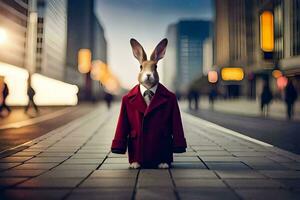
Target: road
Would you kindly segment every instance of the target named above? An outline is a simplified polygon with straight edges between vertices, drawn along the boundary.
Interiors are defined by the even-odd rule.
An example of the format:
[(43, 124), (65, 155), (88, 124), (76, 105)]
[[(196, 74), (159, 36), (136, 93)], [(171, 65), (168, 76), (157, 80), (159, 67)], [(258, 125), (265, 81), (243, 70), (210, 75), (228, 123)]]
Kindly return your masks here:
[(291, 121), (282, 120), (268, 119), (260, 117), (248, 117), (239, 115), (223, 113), (203, 109), (198, 112), (185, 110), (189, 113), (208, 121), (215, 123), (219, 125), (238, 132), (248, 136), (292, 152), (295, 153), (300, 154), (300, 123)]
[[(0, 151), (2, 151), (16, 146), (25, 143), (29, 141), (45, 134), (75, 119), (92, 110), (94, 108), (91, 106), (87, 106), (83, 105), (83, 106), (74, 107), (69, 109), (64, 113), (60, 113), (60, 115), (51, 117), (47, 120), (42, 121), (38, 118), (34, 118), (12, 123), (8, 123), (8, 125), (13, 124), (15, 125), (28, 123), (29, 125), (31, 120), (34, 122), (30, 125), (17, 128), (2, 128), (4, 124), (1, 124), (0, 129)], [(39, 118), (46, 118), (47, 118), (47, 114)], [(34, 123), (35, 120), (38, 123)]]

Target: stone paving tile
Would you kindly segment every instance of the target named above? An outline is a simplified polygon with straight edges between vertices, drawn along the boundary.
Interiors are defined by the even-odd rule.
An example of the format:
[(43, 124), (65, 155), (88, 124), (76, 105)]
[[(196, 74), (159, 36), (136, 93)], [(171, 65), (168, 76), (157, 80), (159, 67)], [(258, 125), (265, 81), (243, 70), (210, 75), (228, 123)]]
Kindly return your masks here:
[(289, 189), (300, 189), (300, 179), (277, 179), (278, 181), (284, 185), (284, 187), (288, 188)]
[(71, 156), (72, 154), (73, 156), (73, 152), (66, 153), (60, 152), (62, 153), (54, 152), (43, 152), (39, 154), (38, 153), (37, 157), (64, 157), (66, 158)]
[(206, 166), (201, 162), (173, 162), (172, 164), (172, 168), (177, 169), (206, 169)]
[(174, 157), (174, 162), (201, 162), (201, 161), (198, 157), (194, 156), (192, 157)]
[(59, 163), (65, 160), (66, 159), (68, 158), (66, 157), (36, 157), (30, 160), (26, 161), (26, 163)]
[(215, 151), (211, 150), (209, 151), (201, 151), (197, 152), (200, 157), (203, 156), (232, 156), (232, 154), (228, 152), (223, 150), (224, 151)]
[(253, 169), (258, 170), (288, 170), (288, 167), (278, 164), (280, 163), (270, 162), (249, 162), (245, 161), (245, 165), (246, 164)]
[(214, 170), (242, 170), (251, 169), (248, 166), (241, 162), (213, 162), (207, 161), (209, 162), (205, 162), (205, 163), (209, 169)]
[(90, 170), (69, 170), (71, 169), (66, 170), (54, 169), (45, 173), (38, 177), (45, 178), (84, 178), (88, 176), (92, 171)]
[(75, 158), (78, 159), (102, 159), (106, 157), (106, 154), (91, 154), (81, 153), (77, 153), (73, 155), (72, 158), (75, 159)]
[(195, 178), (212, 179), (216, 179), (218, 178), (214, 172), (210, 170), (201, 169), (197, 170), (199, 169), (171, 169), (172, 178), (173, 177), (176, 181), (176, 179), (185, 178)]
[(241, 189), (239, 190), (235, 190), (240, 197), (244, 199), (248, 199), (263, 200), (267, 199), (278, 200), (299, 200), (300, 193), (297, 193), (286, 190), (268, 189), (245, 189)]
[(138, 174), (138, 170), (95, 170), (91, 175), (90, 177), (93, 178), (136, 178), (137, 174)]
[(136, 192), (135, 199), (138, 200), (154, 200), (152, 199), (159, 200), (175, 200), (177, 199), (175, 195), (174, 190), (171, 188), (155, 188), (151, 187), (153, 188), (138, 188)]
[(46, 189), (42, 190), (38, 189), (10, 189), (2, 191), (0, 193), (1, 200), (13, 200), (11, 199), (17, 200), (21, 199), (26, 200), (42, 200), (40, 199), (47, 200), (53, 200), (62, 199), (69, 191), (70, 190), (58, 189)]
[(183, 179), (177, 179), (175, 180), (175, 184), (177, 188), (183, 188), (181, 187), (188, 188), (194, 187), (201, 188), (225, 188), (227, 187), (222, 180), (218, 179), (199, 179), (193, 178), (185, 179), (181, 178)]
[(290, 162), (286, 163), (280, 163), (280, 165), (281, 165), (288, 168), (289, 169), (296, 170), (300, 170), (300, 163), (296, 162)]
[(0, 171), (8, 169), (19, 165), (23, 163), (0, 163)]
[(7, 157), (0, 159), (0, 163), (11, 163), (15, 162), (17, 163), (24, 162), (31, 159), (32, 157), (33, 156), (25, 157), (19, 157), (9, 156), (11, 157)]
[(109, 163), (122, 163), (120, 164), (124, 163), (122, 164), (128, 164), (129, 160), (128, 162), (128, 158), (107, 158), (104, 163), (108, 164)]
[(83, 159), (71, 158), (64, 162), (66, 164), (98, 164), (102, 163), (103, 159), (101, 158), (96, 158), (98, 159), (93, 158), (89, 159)]
[(239, 199), (235, 193), (229, 189), (213, 188), (180, 188), (182, 189), (178, 189), (179, 196), (181, 200), (200, 200), (198, 199), (205, 200), (221, 200), (219, 199), (226, 200), (237, 200)]
[(286, 162), (292, 162), (293, 160), (284, 156), (274, 155), (272, 156), (268, 156), (266, 157), (274, 161), (282, 163), (283, 161), (283, 163)]
[(291, 171), (285, 170), (261, 170), (260, 172), (266, 176), (270, 178), (281, 179), (300, 179), (300, 171), (293, 171), (289, 170)]
[(139, 178), (137, 183), (137, 187), (139, 188), (143, 188), (154, 187), (163, 188), (168, 187), (166, 188), (171, 188), (173, 187), (173, 183), (171, 179), (171, 178), (160, 177), (152, 178), (148, 177), (150, 178)]
[(133, 188), (135, 184), (136, 180), (135, 178), (88, 178), (78, 187), (83, 188), (99, 188), (97, 187), (103, 188), (101, 187), (110, 188)]
[(38, 152), (29, 152), (21, 151), (19, 152), (14, 154), (11, 156), (18, 157), (30, 157), (34, 156), (38, 154)]
[(244, 179), (242, 178), (248, 179), (252, 179), (267, 178), (257, 172), (252, 170), (216, 170), (216, 172), (222, 179), (235, 178)]
[(0, 172), (0, 177), (32, 177), (37, 176), (43, 173), (44, 172), (46, 171), (44, 170), (18, 170), (10, 169), (12, 170), (8, 170), (6, 171)]
[(279, 181), (267, 179), (225, 179), (224, 181), (232, 188), (239, 188), (244, 189), (253, 188), (251, 189), (258, 188), (282, 188), (284, 185), (279, 182)]
[(6, 188), (14, 185), (21, 182), (26, 180), (26, 178), (11, 178), (7, 177), (9, 178), (0, 178), (0, 189)]
[(78, 188), (80, 189), (75, 189), (67, 198), (67, 200), (100, 200), (98, 199), (105, 200), (131, 200), (132, 198), (133, 189), (127, 188), (88, 188), (84, 189), (82, 188)]
[(22, 164), (16, 167), (14, 167), (14, 170), (37, 170), (35, 169), (39, 170), (50, 169), (56, 166), (57, 166), (58, 163), (24, 163), (26, 164)]
[(107, 170), (113, 169), (117, 170), (124, 169), (129, 169), (129, 165), (128, 163), (124, 164), (126, 163), (113, 163), (107, 164), (105, 163), (101, 165), (100, 168), (102, 170), (104, 170), (109, 169)]
[(241, 161), (241, 159), (237, 157), (231, 156), (200, 156), (200, 157), (204, 162), (208, 161), (217, 162), (226, 162)]
[(166, 179), (170, 178), (170, 175), (169, 170), (165, 169), (141, 169), (139, 175), (139, 179), (154, 178), (154, 179), (157, 178), (162, 178)]
[(42, 178), (38, 177), (26, 181), (16, 186), (19, 188), (73, 188), (81, 182), (83, 178)]
[(60, 170), (91, 170), (89, 171), (95, 170), (98, 166), (98, 164), (68, 164), (64, 163), (60, 165), (59, 164), (56, 168), (55, 166), (55, 169)]

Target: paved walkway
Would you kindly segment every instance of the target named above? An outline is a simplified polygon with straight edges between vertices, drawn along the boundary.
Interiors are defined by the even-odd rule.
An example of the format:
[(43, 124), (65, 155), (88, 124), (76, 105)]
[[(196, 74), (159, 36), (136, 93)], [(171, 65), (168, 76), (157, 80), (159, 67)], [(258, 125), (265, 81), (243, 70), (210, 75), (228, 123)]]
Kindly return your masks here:
[(119, 107), (115, 106), (113, 110), (108, 113), (104, 107), (99, 107), (89, 114), (84, 116), (26, 144), (22, 148), (18, 147), (2, 154), (3, 158), (0, 161), (0, 199), (86, 199), (203, 199), (299, 199), (300, 193), (300, 156), (287, 152), (221, 127), (183, 113), (184, 126), (189, 148), (185, 154), (176, 154), (173, 168), (168, 170), (151, 169), (129, 170), (126, 156), (110, 153), (110, 146), (114, 131)]

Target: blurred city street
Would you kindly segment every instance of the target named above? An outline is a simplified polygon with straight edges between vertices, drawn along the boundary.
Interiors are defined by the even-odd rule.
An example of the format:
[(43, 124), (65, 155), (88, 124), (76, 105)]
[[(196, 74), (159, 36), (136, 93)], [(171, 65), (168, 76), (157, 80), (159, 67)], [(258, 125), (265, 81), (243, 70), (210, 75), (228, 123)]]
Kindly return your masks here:
[(26, 200), (125, 199), (137, 200), (158, 199), (212, 199), (281, 200), (300, 199), (300, 0), (131, 0), (0, 0), (0, 200), (22, 199)]
[(92, 111), (73, 120), (59, 127), (16, 148), (1, 153), (0, 165), (1, 169), (0, 175), (1, 199), (200, 199), (298, 199), (300, 194), (299, 186), (300, 180), (300, 156), (246, 136), (183, 112), (182, 116), (188, 147), (187, 152), (182, 154), (175, 154), (175, 160), (171, 169), (142, 169), (138, 170), (128, 169), (128, 162), (127, 155), (111, 154), (110, 149), (120, 105), (116, 102), (108, 113), (104, 105), (95, 106)]

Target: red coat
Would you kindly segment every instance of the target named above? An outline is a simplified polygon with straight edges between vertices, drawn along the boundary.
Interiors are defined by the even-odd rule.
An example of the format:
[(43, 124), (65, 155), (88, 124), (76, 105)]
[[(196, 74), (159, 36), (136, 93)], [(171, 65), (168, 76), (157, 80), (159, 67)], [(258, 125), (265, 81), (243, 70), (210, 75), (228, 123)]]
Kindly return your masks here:
[(171, 163), (173, 160), (173, 149), (183, 149), (182, 153), (185, 151), (186, 145), (180, 113), (176, 97), (173, 93), (167, 90), (160, 82), (148, 108), (140, 92), (138, 84), (126, 95), (122, 99), (121, 109), (115, 134), (112, 144), (112, 151), (118, 149), (120, 153), (125, 153), (128, 146), (129, 163), (137, 162), (145, 166), (148, 165), (155, 165), (162, 162)]

